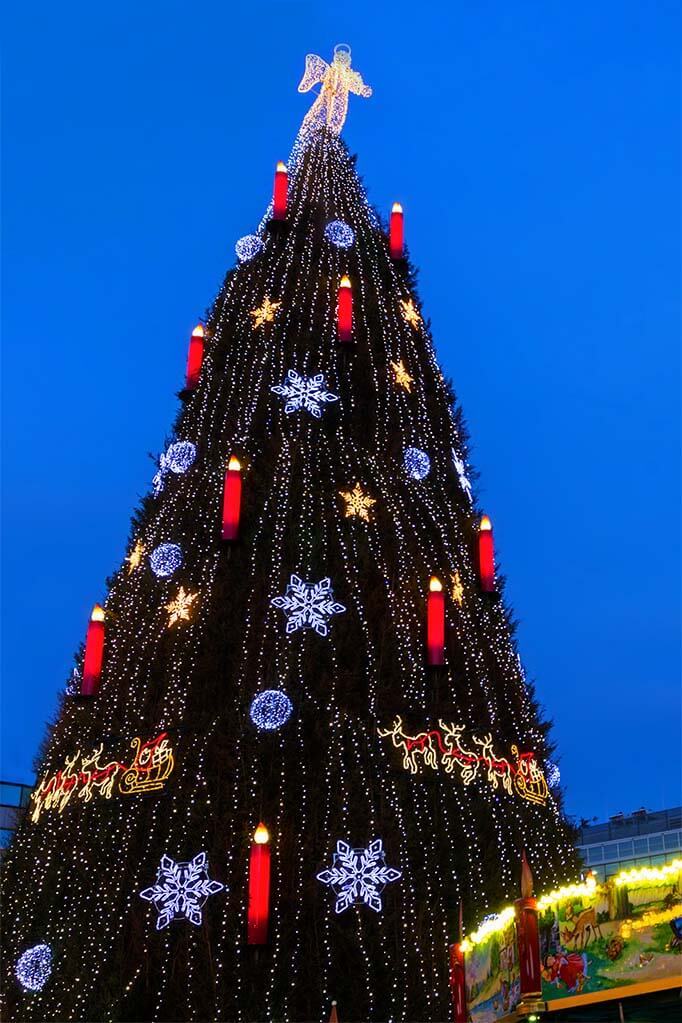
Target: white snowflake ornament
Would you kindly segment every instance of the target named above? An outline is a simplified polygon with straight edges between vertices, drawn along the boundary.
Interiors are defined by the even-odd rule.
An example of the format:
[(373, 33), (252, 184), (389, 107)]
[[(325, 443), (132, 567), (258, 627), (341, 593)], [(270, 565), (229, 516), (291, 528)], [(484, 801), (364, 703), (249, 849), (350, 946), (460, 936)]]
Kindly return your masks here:
[(140, 892), (140, 897), (153, 903), (159, 914), (156, 924), (157, 931), (165, 928), (176, 917), (184, 917), (197, 927), (202, 923), (202, 909), (209, 895), (216, 894), (225, 887), (222, 883), (209, 879), (207, 854), (203, 851), (188, 862), (177, 863), (167, 855), (162, 856), (155, 885)]
[(352, 849), (346, 842), (339, 840), (332, 858), (332, 867), (317, 874), (317, 879), (332, 888), (336, 896), (335, 911), (338, 915), (354, 904), (363, 903), (376, 912), (380, 912), (382, 908), (381, 894), (386, 884), (398, 880), (402, 875), (402, 871), (385, 865), (385, 854), (381, 839), (374, 839), (366, 849)]
[(338, 396), (325, 390), (324, 374), (318, 374), (309, 378), (303, 377), (293, 370), (289, 370), (285, 382), (281, 385), (271, 386), (271, 391), (287, 399), (284, 409), (286, 415), (291, 414), (301, 409), (306, 409), (314, 418), (321, 418), (322, 412), (321, 404), (339, 401)]
[(285, 612), (287, 619), (286, 634), (302, 629), (313, 628), (320, 636), (328, 635), (328, 620), (335, 614), (346, 612), (346, 606), (334, 601), (330, 578), (326, 577), (317, 583), (307, 583), (295, 574), (291, 576), (284, 595), (273, 598), (271, 604)]

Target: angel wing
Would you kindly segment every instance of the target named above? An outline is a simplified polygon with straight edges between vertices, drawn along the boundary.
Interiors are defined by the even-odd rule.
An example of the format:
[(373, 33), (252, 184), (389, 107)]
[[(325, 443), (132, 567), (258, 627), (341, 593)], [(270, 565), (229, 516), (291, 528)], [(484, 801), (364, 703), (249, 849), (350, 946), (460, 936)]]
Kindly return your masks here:
[(349, 91), (357, 95), (367, 98), (371, 96), (373, 91), (371, 87), (365, 85), (359, 72), (352, 72), (349, 78)]
[(329, 65), (321, 58), (313, 53), (306, 56), (306, 64), (304, 73), (301, 81), (298, 87), (298, 91), (302, 93), (310, 90), (312, 86), (320, 82), (329, 69)]

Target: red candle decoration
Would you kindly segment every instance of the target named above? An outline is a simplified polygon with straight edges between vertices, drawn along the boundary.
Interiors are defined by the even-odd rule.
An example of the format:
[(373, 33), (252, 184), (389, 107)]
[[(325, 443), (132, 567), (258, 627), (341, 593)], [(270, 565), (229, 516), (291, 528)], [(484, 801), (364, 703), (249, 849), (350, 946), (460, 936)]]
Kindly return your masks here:
[(432, 666), (440, 666), (444, 664), (445, 627), (445, 604), (443, 588), (439, 579), (434, 576), (430, 581), (427, 602), (427, 665)]
[(288, 191), (288, 173), (286, 165), (280, 161), (277, 165), (275, 174), (273, 198), (273, 219), (279, 221), (284, 221), (286, 218)]
[(462, 943), (458, 942), (450, 945), (450, 984), (454, 1023), (467, 1023), (469, 1018), (467, 1010), (465, 970), (465, 955)]
[(481, 520), (479, 530), (479, 571), (481, 588), (484, 592), (493, 593), (495, 589), (494, 572), (494, 544), (491, 519), (485, 514)]
[(402, 259), (404, 254), (404, 221), (402, 205), (396, 202), (393, 205), (390, 218), (390, 228), (389, 237), (391, 258), (395, 260)]
[(250, 852), (247, 941), (249, 945), (261, 945), (266, 943), (267, 938), (269, 915), (270, 863), (269, 833), (264, 824), (260, 822), (254, 834)]
[(521, 1001), (526, 1001), (541, 998), (541, 969), (537, 901), (532, 897), (533, 879), (524, 850), (522, 854), (521, 887), (522, 897), (515, 902), (515, 917), (519, 958)]
[(193, 330), (190, 340), (187, 363), (186, 376), (186, 389), (191, 390), (195, 389), (199, 381), (202, 366), (204, 350), (204, 327), (199, 323)]
[(224, 482), (223, 509), (222, 518), (222, 539), (228, 541), (234, 541), (238, 538), (240, 522), (242, 483), (240, 461), (233, 455), (229, 461)]
[(105, 613), (102, 607), (96, 603), (93, 609), (87, 631), (81, 691), (81, 696), (94, 697), (98, 692), (102, 666), (105, 631), (104, 621)]
[(353, 317), (352, 306), (353, 302), (352, 297), (352, 289), (350, 280), (348, 276), (344, 275), (341, 279), (338, 291), (338, 334), (340, 342), (347, 343), (352, 341), (352, 323)]

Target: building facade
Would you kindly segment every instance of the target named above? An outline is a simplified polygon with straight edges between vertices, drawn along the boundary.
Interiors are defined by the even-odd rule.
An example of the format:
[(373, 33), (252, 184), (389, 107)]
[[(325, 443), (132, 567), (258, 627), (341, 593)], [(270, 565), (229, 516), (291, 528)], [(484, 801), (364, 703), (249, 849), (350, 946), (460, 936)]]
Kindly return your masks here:
[(607, 822), (591, 824), (581, 828), (578, 843), (578, 848), (587, 869), (593, 871), (599, 881), (605, 881), (623, 870), (643, 866), (659, 866), (673, 858), (675, 854), (682, 855), (682, 806), (652, 812), (641, 809), (629, 815), (619, 814), (612, 816)]
[(0, 858), (3, 856), (9, 845), (15, 831), (20, 810), (28, 806), (33, 786), (17, 783), (0, 781)]

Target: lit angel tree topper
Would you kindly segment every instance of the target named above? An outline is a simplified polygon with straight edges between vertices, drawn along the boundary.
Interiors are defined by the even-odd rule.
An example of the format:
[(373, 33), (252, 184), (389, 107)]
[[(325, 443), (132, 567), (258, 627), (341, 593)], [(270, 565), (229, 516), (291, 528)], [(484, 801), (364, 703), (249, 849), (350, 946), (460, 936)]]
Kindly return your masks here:
[[(76, 639), (76, 698), (64, 697), (40, 758), (38, 777), (60, 787), (33, 800), (3, 863), (3, 1019), (32, 1022), (65, 1020), (321, 1019), (337, 998), (345, 1019), (442, 1021), (451, 1018), (448, 951), (460, 899), (467, 929), (518, 895), (518, 850), (525, 848), (540, 892), (577, 879), (577, 860), (561, 808), (561, 785), (544, 792), (542, 768), (557, 757), (520, 664), (498, 563), (494, 594), (482, 594), (477, 556), (480, 516), (465, 482), (473, 477), (462, 414), (442, 376), (408, 259), (394, 259), (381, 215), (371, 208), (340, 133), (350, 100), (370, 94), (344, 46), (329, 61), (309, 56), (301, 90), (318, 90), (287, 160), (286, 218), (246, 234), (197, 336), (202, 358), (188, 388), (184, 356), (176, 364), (180, 406), (175, 423), (158, 425), (168, 437), (152, 488), (135, 511), (129, 539), (107, 591), (83, 594), (84, 607), (100, 599), (106, 608), (106, 628), (96, 694), (83, 701), (83, 653)], [(270, 834), (267, 943), (249, 951), (249, 848), (260, 821)], [(234, 455), (240, 464), (239, 531), (228, 543), (222, 538), (226, 468)], [(439, 579), (439, 666), (427, 665), (429, 578)], [(352, 281), (352, 346), (338, 343), (338, 290), (344, 275)], [(261, 206), (269, 204), (271, 170), (285, 154), (273, 151), (266, 167), (244, 168), (268, 181)], [(62, 811), (39, 806), (68, 796)]]

